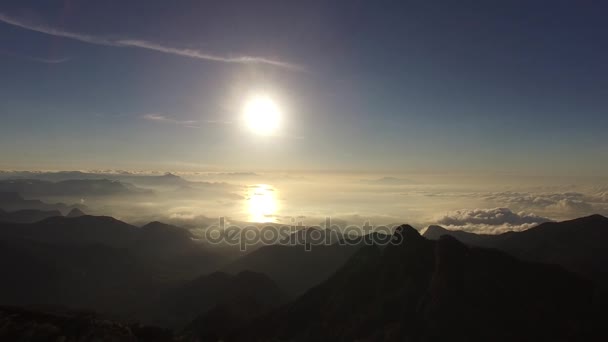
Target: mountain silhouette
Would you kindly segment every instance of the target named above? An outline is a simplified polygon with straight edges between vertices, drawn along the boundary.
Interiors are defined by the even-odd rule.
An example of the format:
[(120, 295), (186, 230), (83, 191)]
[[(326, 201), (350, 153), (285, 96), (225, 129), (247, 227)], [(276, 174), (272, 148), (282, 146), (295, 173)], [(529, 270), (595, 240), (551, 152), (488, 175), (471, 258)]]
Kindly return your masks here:
[(449, 235), (464, 243), (484, 247), (497, 248), (522, 259), (560, 265), (574, 272), (580, 273), (591, 276), (608, 272), (608, 250), (605, 245), (608, 240), (608, 218), (600, 215), (589, 216), (561, 222), (547, 222), (521, 232), (511, 232), (495, 235), (481, 235), (460, 231), (449, 230), (439, 227), (427, 230), (424, 235), (429, 238), (435, 239), (442, 235)]
[(245, 255), (223, 268), (226, 272), (234, 274), (244, 271), (251, 271), (266, 274), (290, 295), (297, 295), (326, 279), (346, 261), (359, 247), (355, 246), (340, 246), (336, 244), (328, 246), (318, 244), (307, 250), (304, 245), (274, 245), (264, 246)]
[(10, 180), (0, 180), (0, 192), (10, 192), (17, 193), (24, 196), (55, 197), (71, 196), (84, 197), (93, 196), (128, 195), (151, 194), (150, 190), (139, 188), (127, 183), (105, 179), (72, 179), (55, 182), (31, 179), (14, 179)]
[(80, 209), (78, 208), (74, 208), (67, 213), (69, 214), (66, 214), (66, 217), (71, 218), (79, 217), (87, 215)]
[(151, 300), (164, 291), (185, 281), (217, 269), (223, 259), (207, 248), (193, 240), (187, 230), (156, 222), (138, 228), (110, 217), (82, 216), (77, 218), (54, 217), (30, 224), (0, 223), (0, 261), (6, 281), (0, 283), (0, 303), (15, 305), (32, 305), (37, 304), (62, 305), (124, 315), (128, 317), (138, 317)]
[(464, 231), (460, 230), (449, 230), (437, 225), (429, 225), (425, 231), (422, 235), (428, 239), (435, 240), (439, 239), (442, 235), (449, 235), (466, 244), (474, 244), (488, 237), (488, 235), (482, 234), (477, 234)]
[(273, 340), (308, 341), (362, 340), (371, 341), (436, 341), (453, 339), (472, 341), (513, 341), (536, 340), (551, 341), (585, 337), (587, 332), (586, 319), (590, 309), (592, 288), (589, 282), (557, 266), (521, 261), (501, 251), (467, 246), (448, 235), (435, 241), (425, 239), (411, 226), (403, 225), (398, 228), (393, 236), (394, 242), (382, 250), (375, 246), (364, 246), (330, 277), (295, 300), (268, 314), (254, 319), (243, 330), (233, 329), (221, 336), (226, 340), (261, 341)]
[[(589, 340), (599, 333), (608, 296), (604, 245), (608, 218), (597, 215), (556, 223), (546, 223), (522, 232), (481, 236), (436, 228), (428, 228), (425, 235), (438, 239), (427, 239), (409, 225), (398, 226), (387, 246), (370, 245), (364, 237), (348, 237), (331, 245), (281, 244), (261, 247), (224, 266), (228, 259), (217, 254), (210, 245), (200, 244), (188, 230), (156, 221), (139, 227), (109, 217), (85, 215), (76, 217), (55, 216), (31, 223), (0, 222), (0, 264), (4, 279), (0, 284), (0, 303), (24, 307), (65, 307), (107, 313), (130, 321), (134, 319), (175, 329), (183, 340), (266, 341), (392, 340), (435, 341), (450, 339), (473, 341), (528, 341)], [(4, 309), (21, 319), (5, 318), (10, 324), (0, 328), (0, 336), (17, 336), (14, 328), (30, 322), (37, 334), (39, 325), (56, 325), (62, 318), (21, 309)], [(148, 331), (152, 340), (155, 334), (167, 337), (167, 331), (149, 326), (136, 332)], [(124, 325), (135, 335), (134, 326), (110, 319), (107, 326)], [(68, 313), (60, 316), (73, 323), (80, 316)], [(305, 238), (314, 231), (297, 232)], [(450, 234), (469, 240), (464, 244)], [(55, 327), (61, 331), (65, 325)]]
[(57, 210), (48, 210), (25, 209), (9, 212), (4, 211), (0, 209), (0, 222), (26, 223), (31, 223), (43, 220), (50, 217), (58, 216), (62, 216), (61, 212)]
[(68, 213), (70, 210), (75, 208), (86, 209), (85, 205), (67, 205), (63, 203), (57, 203), (51, 204), (35, 199), (24, 199), (22, 196), (15, 192), (0, 192), (0, 208), (6, 211), (31, 210), (50, 211), (58, 210), (62, 213)]
[[(245, 303), (256, 303), (250, 306), (257, 312), (278, 306), (286, 301), (287, 297), (274, 281), (264, 274), (247, 271), (243, 271), (235, 275), (219, 272), (214, 272), (210, 274), (201, 276), (172, 288), (161, 295), (159, 300), (148, 310), (155, 316), (147, 320), (164, 326), (183, 327), (184, 323), (194, 320), (198, 315), (200, 320), (207, 316), (207, 312), (213, 309), (217, 311), (234, 305), (235, 301), (241, 301)], [(195, 331), (199, 327), (191, 326)], [(200, 327), (201, 330), (207, 327)]]

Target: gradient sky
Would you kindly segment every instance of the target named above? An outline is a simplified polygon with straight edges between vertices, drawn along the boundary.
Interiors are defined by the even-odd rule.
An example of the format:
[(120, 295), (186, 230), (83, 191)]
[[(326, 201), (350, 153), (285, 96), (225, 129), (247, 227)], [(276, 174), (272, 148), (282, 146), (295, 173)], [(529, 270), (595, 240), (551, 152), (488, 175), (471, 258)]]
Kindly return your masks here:
[[(556, 1), (331, 1), (68, 1), (4, 1), (0, 5), (0, 168), (32, 168), (71, 169), (104, 168), (182, 170), (335, 170), (443, 172), (447, 170), (501, 173), (605, 175), (608, 170), (608, 5), (604, 2)], [(285, 112), (280, 136), (261, 137), (244, 130), (239, 121), (241, 108), (249, 95), (259, 93), (271, 94)]]

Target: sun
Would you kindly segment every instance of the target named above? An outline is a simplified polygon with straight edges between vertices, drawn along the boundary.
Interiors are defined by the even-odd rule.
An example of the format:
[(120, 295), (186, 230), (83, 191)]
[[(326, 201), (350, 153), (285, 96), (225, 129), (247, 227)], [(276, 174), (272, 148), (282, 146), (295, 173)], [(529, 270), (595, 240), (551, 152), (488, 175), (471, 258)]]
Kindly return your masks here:
[(247, 127), (253, 132), (260, 135), (271, 135), (279, 129), (281, 116), (280, 110), (277, 104), (268, 96), (254, 96), (247, 101), (244, 108), (244, 121)]

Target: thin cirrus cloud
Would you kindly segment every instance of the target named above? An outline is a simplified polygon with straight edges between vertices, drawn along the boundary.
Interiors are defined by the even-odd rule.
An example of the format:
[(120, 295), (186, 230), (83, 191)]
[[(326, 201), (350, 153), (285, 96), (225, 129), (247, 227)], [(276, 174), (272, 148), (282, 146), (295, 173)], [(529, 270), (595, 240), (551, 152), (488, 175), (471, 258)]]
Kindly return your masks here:
[(293, 64), (263, 57), (247, 56), (222, 56), (210, 54), (199, 50), (173, 47), (142, 40), (124, 39), (119, 39), (115, 40), (81, 33), (73, 32), (47, 26), (28, 23), (19, 19), (0, 13), (0, 22), (28, 30), (50, 35), (74, 40), (90, 44), (117, 47), (125, 47), (138, 48), (191, 58), (217, 62), (243, 64), (262, 64), (301, 71), (301, 67)]
[(229, 124), (232, 123), (228, 121), (210, 120), (201, 121), (193, 120), (182, 120), (176, 119), (172, 117), (160, 114), (154, 113), (150, 113), (141, 116), (143, 119), (160, 123), (174, 124), (174, 125), (192, 128), (200, 128), (202, 124)]

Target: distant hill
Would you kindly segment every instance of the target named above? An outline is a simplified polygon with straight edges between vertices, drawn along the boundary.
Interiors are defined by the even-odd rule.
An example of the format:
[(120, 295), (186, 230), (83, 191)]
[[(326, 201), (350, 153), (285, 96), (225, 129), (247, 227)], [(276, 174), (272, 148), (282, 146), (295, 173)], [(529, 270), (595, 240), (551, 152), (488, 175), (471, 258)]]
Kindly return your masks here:
[(168, 269), (175, 276), (187, 277), (214, 270), (221, 262), (220, 258), (203, 245), (195, 241), (188, 230), (158, 222), (153, 222), (141, 227), (134, 226), (107, 216), (92, 216), (86, 215), (75, 217), (52, 217), (35, 223), (24, 225), (5, 223), (0, 223), (0, 238), (8, 240), (21, 239), (56, 245), (71, 245), (98, 244), (110, 247), (127, 249), (130, 253), (149, 262), (147, 269), (155, 268)]
[(74, 205), (67, 205), (63, 203), (48, 203), (35, 199), (25, 199), (16, 192), (0, 192), (0, 208), (6, 211), (31, 210), (48, 211), (59, 211), (65, 214), (75, 208), (86, 210), (86, 206), (80, 204)]
[(392, 236), (379, 233), (374, 233), (364, 236), (348, 237), (339, 232), (328, 229), (320, 229), (312, 227), (300, 230), (281, 240), (278, 244), (263, 246), (248, 253), (222, 269), (227, 272), (234, 274), (243, 271), (248, 270), (265, 274), (277, 282), (280, 287), (291, 295), (298, 295), (324, 280), (346, 262), (350, 256), (363, 246), (371, 244), (385, 245)]
[(591, 275), (602, 273), (608, 273), (608, 250), (605, 245), (608, 241), (608, 218), (598, 215), (591, 216), (560, 222), (547, 222), (521, 232), (511, 232), (495, 235), (478, 235), (461, 231), (448, 230), (438, 227), (427, 229), (424, 235), (429, 238), (436, 239), (442, 235), (449, 235), (465, 243), (478, 246), (496, 248), (507, 252), (522, 259), (547, 263), (559, 264), (575, 272)]
[(66, 217), (71, 218), (83, 216), (87, 215), (80, 209), (78, 208), (73, 208), (67, 215), (66, 213)]
[(136, 174), (128, 172), (93, 172), (71, 171), (45, 172), (18, 171), (14, 172), (6, 172), (1, 175), (1, 179), (16, 179), (14, 180), (25, 179), (53, 182), (60, 182), (70, 180), (106, 180), (130, 182), (149, 185), (168, 184), (182, 184), (186, 181), (180, 177), (170, 173), (166, 173), (162, 175)]
[(475, 244), (490, 236), (488, 235), (482, 235), (459, 230), (449, 230), (437, 225), (430, 225), (423, 234), (425, 238), (433, 240), (438, 240), (441, 236), (445, 235), (449, 235), (466, 244)]
[(31, 223), (35, 222), (40, 221), (47, 218), (57, 216), (62, 216), (61, 212), (57, 210), (52, 210), (44, 211), (46, 210), (26, 209), (9, 212), (4, 211), (0, 209), (0, 222), (27, 223)]
[(28, 179), (13, 179), (9, 180), (4, 180), (0, 181), (0, 192), (8, 192), (17, 193), (23, 196), (48, 197), (81, 196), (79, 197), (96, 196), (125, 195), (150, 194), (150, 190), (138, 188), (130, 184), (106, 179), (73, 179), (56, 182)]
[(151, 300), (162, 292), (187, 280), (217, 269), (224, 259), (192, 239), (190, 233), (184, 229), (155, 222), (139, 228), (109, 217), (85, 216), (70, 218), (60, 216), (29, 224), (0, 223), (0, 266), (4, 271), (3, 276), (11, 281), (0, 282), (0, 303), (18, 305), (48, 304), (91, 309), (96, 311), (120, 314), (129, 317), (138, 317)]
[(292, 246), (284, 245), (268, 245), (260, 248), (243, 256), (224, 268), (226, 272), (234, 274), (244, 271), (251, 271), (266, 274), (291, 295), (297, 295), (326, 279), (337, 269), (360, 247), (358, 246), (321, 245), (312, 247), (308, 252), (303, 245)]
[(412, 227), (405, 225), (398, 228), (394, 236), (396, 243), (383, 249), (373, 246), (363, 247), (329, 278), (311, 289), (294, 301), (268, 314), (252, 320), (242, 329), (231, 329), (215, 334), (226, 341), (404, 341), (439, 341), (448, 340), (471, 341), (527, 341), (585, 340), (591, 336), (587, 320), (593, 288), (589, 282), (559, 267), (522, 261), (496, 250), (469, 247), (448, 236), (435, 241), (425, 239)]
[(205, 317), (210, 310), (232, 305), (236, 302), (255, 303), (255, 311), (261, 312), (277, 307), (288, 299), (286, 294), (266, 275), (249, 271), (245, 271), (234, 275), (227, 274), (222, 272), (216, 272), (198, 277), (192, 280), (183, 283), (162, 294), (159, 300), (147, 311), (153, 313), (155, 317), (148, 320), (162, 325), (183, 328), (187, 322), (191, 321), (198, 317)]
[(110, 217), (102, 216), (84, 216), (73, 218), (69, 218), (61, 216), (57, 216), (27, 225), (20, 225), (0, 224), (0, 237), (5, 238), (15, 238), (26, 239), (45, 243), (60, 244), (86, 244), (97, 243), (113, 247), (127, 247), (133, 244), (139, 236), (139, 228), (136, 227)]
[(6, 172), (0, 175), (0, 179), (11, 180), (32, 180), (50, 182), (59, 182), (76, 180), (77, 181), (94, 181), (107, 180), (117, 182), (130, 183), (137, 186), (150, 187), (171, 187), (173, 188), (186, 185), (190, 182), (177, 175), (171, 173), (167, 173), (160, 175), (137, 174), (126, 172), (93, 172), (71, 171), (49, 172), (35, 172), (24, 171), (20, 172)]

